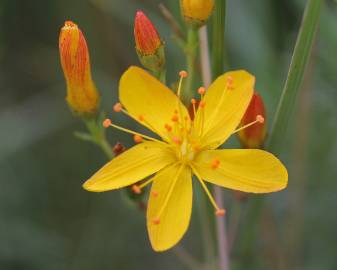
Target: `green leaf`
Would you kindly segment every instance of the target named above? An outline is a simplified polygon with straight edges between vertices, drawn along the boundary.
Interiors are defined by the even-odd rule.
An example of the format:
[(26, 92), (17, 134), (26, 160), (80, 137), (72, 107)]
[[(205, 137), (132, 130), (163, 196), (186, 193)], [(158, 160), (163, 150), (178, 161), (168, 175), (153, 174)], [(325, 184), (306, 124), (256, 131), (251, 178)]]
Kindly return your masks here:
[(315, 35), (319, 21), (320, 12), (322, 0), (308, 0), (306, 6), (299, 33), (297, 39), (289, 70), (286, 82), (278, 106), (267, 146), (268, 149), (273, 152), (277, 152), (281, 147), (284, 140), (285, 134), (287, 128), (290, 115), (293, 110), (298, 93), (301, 88), (306, 68), (310, 58), (313, 42), (314, 44)]

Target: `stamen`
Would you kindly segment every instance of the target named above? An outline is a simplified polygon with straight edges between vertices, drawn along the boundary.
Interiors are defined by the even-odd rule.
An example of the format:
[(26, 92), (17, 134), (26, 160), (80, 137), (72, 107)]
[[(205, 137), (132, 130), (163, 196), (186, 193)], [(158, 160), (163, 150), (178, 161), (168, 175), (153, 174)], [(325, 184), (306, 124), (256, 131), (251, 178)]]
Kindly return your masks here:
[(191, 102), (193, 109), (193, 118), (197, 117), (196, 116), (196, 103), (197, 103), (196, 99), (192, 98), (191, 101)]
[(179, 82), (177, 91), (177, 95), (180, 99), (182, 84), (183, 78), (186, 78), (188, 75), (189, 74), (185, 71), (183, 70), (179, 72), (180, 79)]
[(112, 123), (113, 122), (109, 119), (105, 119), (103, 122), (103, 126), (106, 128), (110, 126), (122, 131), (135, 135), (138, 135), (146, 139), (160, 143), (165, 145), (167, 144), (161, 141), (146, 135), (136, 132), (133, 131), (119, 126)]
[(179, 72), (179, 76), (183, 78), (185, 78), (189, 75), (188, 74), (185, 70), (183, 70)]
[(113, 110), (116, 112), (121, 112), (122, 110), (122, 104), (118, 102), (119, 103), (117, 103), (113, 106)]
[(224, 216), (226, 212), (226, 210), (224, 209), (220, 209), (216, 210), (215, 214), (218, 216)]
[(131, 188), (132, 190), (135, 194), (140, 194), (141, 193), (141, 189), (138, 185), (134, 184), (134, 186), (133, 184)]
[(183, 144), (182, 143), (182, 141), (179, 137), (173, 136), (172, 139), (173, 142), (179, 145)]
[(214, 169), (218, 168), (220, 164), (220, 160), (218, 159), (214, 159), (211, 163), (211, 168)]
[(145, 119), (143, 115), (139, 115), (138, 118), (139, 121), (144, 121)]
[(179, 118), (177, 114), (174, 114), (171, 119), (173, 122), (178, 122)]
[(227, 80), (227, 84), (226, 85), (227, 89), (231, 90), (234, 89), (233, 84), (233, 77), (229, 76), (228, 76)]
[(140, 135), (136, 134), (135, 134), (133, 138), (136, 144), (137, 143), (141, 143), (143, 140), (143, 139)]
[(105, 119), (102, 124), (104, 128), (108, 128), (112, 123), (110, 119)]
[(204, 95), (206, 91), (204, 87), (199, 87), (198, 92), (200, 95)]
[(154, 190), (150, 193), (152, 193), (153, 197), (157, 197), (158, 196), (158, 192)]
[(201, 184), (209, 199), (211, 203), (216, 210), (216, 214), (224, 212), (224, 209), (219, 208), (218, 206), (206, 185), (193, 165), (191, 165), (193, 171), (197, 178)]
[(264, 123), (264, 117), (260, 115), (257, 115), (256, 118), (256, 120), (239, 128), (235, 130), (232, 134), (236, 133), (253, 125), (257, 123), (262, 123), (260, 124)]
[(156, 225), (160, 224), (160, 218), (158, 217), (159, 218), (155, 218), (152, 220), (155, 225)]
[(164, 126), (167, 131), (170, 132), (172, 131), (172, 126), (168, 125), (170, 124), (165, 124)]
[(201, 100), (199, 103), (199, 107), (202, 108), (204, 108), (206, 104), (205, 101)]

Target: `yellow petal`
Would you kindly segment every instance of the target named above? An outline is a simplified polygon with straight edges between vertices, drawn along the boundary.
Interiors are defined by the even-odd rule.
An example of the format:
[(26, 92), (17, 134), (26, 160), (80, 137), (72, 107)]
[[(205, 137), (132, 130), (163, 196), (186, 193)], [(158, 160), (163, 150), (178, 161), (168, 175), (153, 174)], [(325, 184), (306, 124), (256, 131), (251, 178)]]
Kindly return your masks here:
[(120, 81), (119, 92), (120, 101), (132, 116), (137, 120), (140, 116), (144, 117), (145, 121), (139, 121), (144, 125), (165, 139), (168, 139), (167, 132), (165, 128), (165, 124), (172, 124), (171, 120), (175, 110), (178, 110), (178, 106), (180, 106), (180, 110), (183, 118), (187, 117), (189, 123), (189, 115), (185, 107), (173, 92), (163, 84), (144, 70), (138, 67), (132, 66), (124, 73)]
[(145, 142), (137, 145), (116, 157), (105, 165), (88, 180), (83, 185), (84, 189), (95, 192), (100, 192), (123, 187), (130, 185), (158, 171), (164, 167), (174, 162), (175, 158), (173, 152), (168, 148), (156, 142)]
[[(211, 150), (201, 152), (196, 158), (193, 165), (203, 179), (212, 183), (218, 185), (228, 188), (245, 192), (258, 193), (265, 193), (277, 191), (283, 189), (287, 186), (288, 176), (287, 171), (283, 164), (274, 156), (270, 153), (262, 150), (254, 149), (229, 149), (225, 150)], [(217, 169), (211, 168), (215, 160), (219, 161)]]
[[(202, 130), (201, 134), (201, 146), (207, 146), (214, 149), (223, 143), (230, 136), (238, 125), (246, 110), (252, 97), (255, 80), (254, 76), (243, 70), (228, 72), (216, 79), (207, 90), (204, 99), (206, 107), (198, 109), (195, 122), (197, 130)], [(230, 88), (226, 90), (227, 84), (232, 81)]]
[[(168, 249), (175, 245), (182, 237), (188, 228), (192, 209), (192, 189), (191, 172), (190, 168), (176, 164), (160, 172), (156, 175), (152, 186), (148, 204), (147, 215), (147, 226), (150, 239), (152, 246), (155, 251), (163, 251)], [(153, 221), (158, 218), (159, 213), (160, 215), (160, 223), (156, 225)], [(162, 211), (161, 209), (166, 201), (167, 202)], [(171, 189), (172, 189), (172, 194), (168, 197)]]

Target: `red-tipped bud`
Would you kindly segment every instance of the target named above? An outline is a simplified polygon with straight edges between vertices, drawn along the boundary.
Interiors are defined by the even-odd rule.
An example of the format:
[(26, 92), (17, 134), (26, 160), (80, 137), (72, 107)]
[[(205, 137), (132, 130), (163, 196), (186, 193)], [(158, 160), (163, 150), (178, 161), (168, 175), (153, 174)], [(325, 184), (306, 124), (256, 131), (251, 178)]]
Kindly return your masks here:
[(66, 99), (69, 105), (75, 112), (82, 113), (92, 113), (97, 110), (99, 99), (99, 95), (91, 76), (89, 52), (85, 38), (77, 25), (70, 21), (66, 21), (64, 27), (62, 27), (59, 38), (59, 47), (61, 63), (67, 85), (67, 95)]
[(135, 18), (134, 31), (135, 41), (136, 45), (136, 49), (141, 53), (145, 55), (151, 55), (155, 54), (157, 49), (161, 46), (162, 46), (162, 42), (158, 33), (156, 29), (152, 23), (145, 14), (141, 11), (137, 11)]
[(153, 71), (160, 71), (163, 67), (165, 63), (164, 45), (156, 29), (152, 23), (145, 14), (141, 11), (137, 11), (135, 18), (134, 29), (134, 34), (136, 46), (136, 50), (140, 60), (143, 66)]
[(255, 92), (245, 113), (241, 121), (240, 126), (244, 126), (255, 121), (257, 121), (255, 124), (241, 130), (238, 134), (241, 144), (246, 148), (261, 148), (264, 142), (266, 134), (266, 120), (265, 109), (263, 101), (261, 96), (256, 92)]

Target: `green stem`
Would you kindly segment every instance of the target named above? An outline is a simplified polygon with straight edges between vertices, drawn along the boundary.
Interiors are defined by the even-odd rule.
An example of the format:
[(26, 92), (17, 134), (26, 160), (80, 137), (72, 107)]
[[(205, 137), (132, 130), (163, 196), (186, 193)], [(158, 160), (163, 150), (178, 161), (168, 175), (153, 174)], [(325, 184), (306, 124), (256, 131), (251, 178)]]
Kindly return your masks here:
[(156, 72), (153, 72), (153, 75), (158, 79), (164, 84), (166, 84), (166, 71), (167, 70), (163, 69)]
[(110, 161), (114, 156), (111, 145), (109, 143), (106, 138), (105, 131), (105, 130), (101, 125), (101, 123), (97, 123), (97, 121), (100, 121), (95, 117), (90, 117), (86, 118), (83, 118), (84, 121), (91, 136), (93, 142), (101, 148), (101, 149), (105, 154)]
[(188, 75), (185, 81), (185, 86), (184, 93), (186, 93), (184, 96), (185, 101), (188, 102), (193, 96), (193, 83), (195, 75), (195, 69), (196, 57), (198, 45), (198, 33), (197, 29), (193, 27), (189, 27), (187, 34), (187, 44), (186, 48), (187, 60), (187, 69)]
[(213, 79), (214, 79), (221, 75), (224, 71), (225, 55), (224, 49), (225, 45), (225, 30), (224, 32), (225, 27), (226, 5), (226, 0), (215, 0), (215, 9), (214, 14), (212, 20), (212, 55), (211, 53)]
[(104, 135), (104, 138), (99, 141), (98, 144), (109, 160), (111, 160), (114, 156), (111, 145), (110, 144), (106, 139)]
[[(205, 195), (199, 188), (197, 191), (198, 196), (197, 203), (198, 211), (201, 228), (203, 244), (205, 258), (206, 264), (210, 264), (214, 262), (215, 254), (214, 245), (214, 241), (212, 237), (211, 226), (209, 216), (209, 212), (208, 201)], [(209, 265), (211, 266), (209, 267), (213, 269), (213, 265)]]
[[(224, 70), (224, 62), (225, 54), (224, 43), (225, 27), (226, 5), (226, 0), (216, 0), (215, 5), (215, 11), (213, 17), (213, 29), (212, 58), (213, 78), (215, 78), (222, 74)], [(216, 227), (218, 244), (219, 264), (219, 269), (226, 270), (230, 269), (229, 255), (229, 251), (227, 235), (226, 224), (226, 220), (225, 216), (221, 217), (217, 217), (216, 222)], [(223, 208), (224, 199), (223, 190), (219, 187), (214, 187), (215, 198), (220, 208)], [(209, 77), (211, 77), (211, 71), (209, 71)]]
[(287, 79), (278, 106), (267, 146), (270, 151), (275, 152), (281, 149), (282, 143), (284, 140), (285, 134), (290, 116), (295, 104), (298, 93), (300, 91), (304, 75), (311, 53), (311, 51), (315, 35), (319, 22), (320, 12), (322, 0), (308, 0), (306, 6), (300, 30), (297, 39), (288, 74)]

